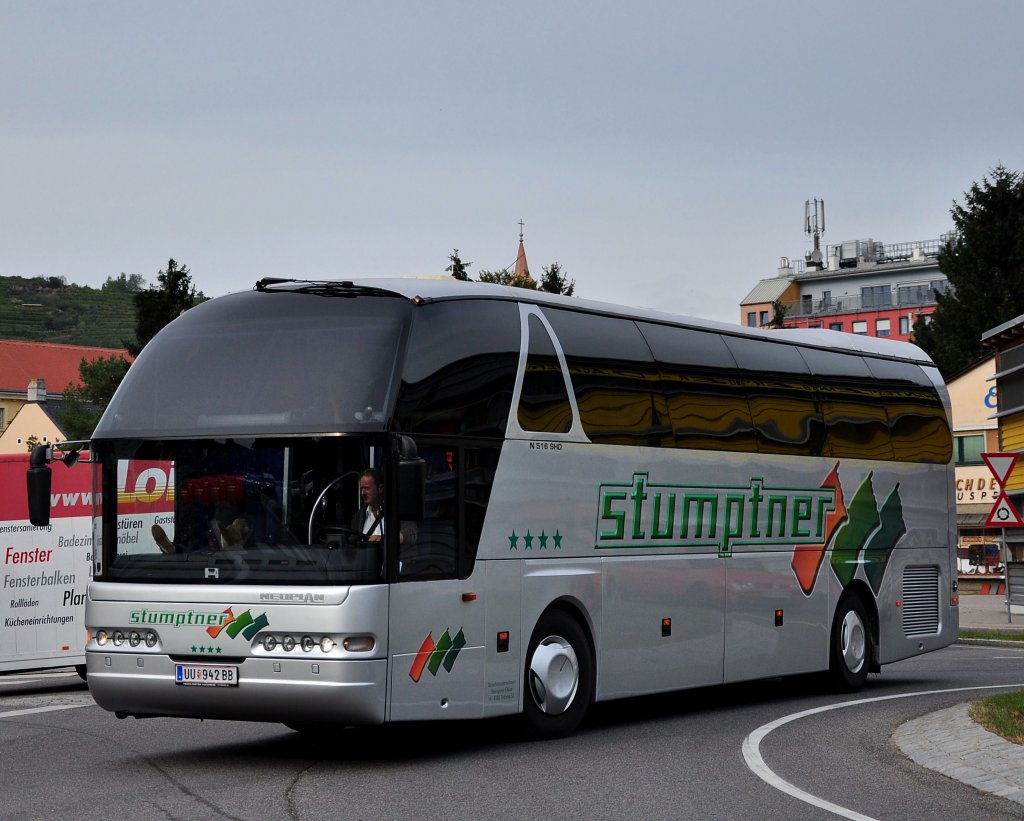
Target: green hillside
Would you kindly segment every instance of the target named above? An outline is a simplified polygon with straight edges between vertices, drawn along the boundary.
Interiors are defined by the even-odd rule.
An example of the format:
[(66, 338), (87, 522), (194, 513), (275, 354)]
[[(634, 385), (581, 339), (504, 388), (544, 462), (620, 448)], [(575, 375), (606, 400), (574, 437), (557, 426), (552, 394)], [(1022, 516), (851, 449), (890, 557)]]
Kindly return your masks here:
[(135, 316), (132, 291), (111, 289), (97, 289), (65, 283), (63, 277), (39, 277), (29, 278), (0, 276), (0, 338), (118, 348), (123, 347), (123, 340), (134, 338)]

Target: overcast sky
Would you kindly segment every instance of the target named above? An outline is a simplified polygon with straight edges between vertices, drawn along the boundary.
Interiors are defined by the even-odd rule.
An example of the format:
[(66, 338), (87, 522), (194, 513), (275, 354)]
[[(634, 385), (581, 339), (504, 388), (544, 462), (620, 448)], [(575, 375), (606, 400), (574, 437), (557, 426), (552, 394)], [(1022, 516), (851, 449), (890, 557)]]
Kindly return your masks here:
[(442, 274), (454, 247), (475, 273), (514, 264), (521, 218), (531, 271), (559, 261), (583, 297), (737, 322), (739, 302), (760, 278), (775, 275), (780, 256), (801, 257), (811, 246), (803, 231), (804, 201), (817, 196), (827, 203), (825, 244), (869, 237), (887, 243), (934, 239), (952, 227), (949, 207), (997, 164), (1024, 171), (1024, 3), (1014, 0), (842, 2), (684, 2), (557, 2), (426, 2), (54, 2), (0, 0), (0, 275), (57, 275), (94, 288), (121, 272), (142, 274), (151, 285), (170, 256), (190, 267), (195, 286), (211, 297), (248, 288), (261, 276), (316, 278)]

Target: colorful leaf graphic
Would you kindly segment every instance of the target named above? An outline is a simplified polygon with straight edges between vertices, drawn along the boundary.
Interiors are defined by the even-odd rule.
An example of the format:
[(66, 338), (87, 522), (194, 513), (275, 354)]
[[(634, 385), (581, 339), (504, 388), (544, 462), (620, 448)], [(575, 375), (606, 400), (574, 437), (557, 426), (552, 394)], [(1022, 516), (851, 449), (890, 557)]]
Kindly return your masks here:
[(843, 496), (841, 484), (838, 475), (838, 463), (822, 483), (821, 488), (833, 488), (835, 492), (835, 508), (827, 514), (824, 539), (818, 544), (797, 545), (794, 550), (791, 566), (802, 590), (807, 596), (812, 592), (817, 574), (824, 557), (827, 545), (836, 529), (845, 518), (847, 513)]
[(411, 667), (409, 673), (414, 682), (419, 682), (424, 668), (431, 655), (435, 648), (435, 645), (430, 632), (422, 642), (420, 648), (415, 656)]
[(446, 653), (452, 648), (453, 644), (448, 628), (446, 629), (438, 641), (434, 651), (431, 655), (426, 668), (435, 676)]
[(906, 526), (903, 517), (901, 498), (899, 494), (899, 485), (897, 484), (883, 503), (879, 515), (881, 524), (865, 547), (864, 556), (865, 575), (874, 593), (878, 594), (890, 556), (897, 542), (906, 532)]
[(868, 474), (856, 492), (848, 508), (848, 519), (837, 532), (831, 555), (831, 564), (833, 571), (844, 588), (853, 578), (858, 565), (858, 555), (869, 537), (879, 527), (879, 516), (872, 485), (872, 474)]

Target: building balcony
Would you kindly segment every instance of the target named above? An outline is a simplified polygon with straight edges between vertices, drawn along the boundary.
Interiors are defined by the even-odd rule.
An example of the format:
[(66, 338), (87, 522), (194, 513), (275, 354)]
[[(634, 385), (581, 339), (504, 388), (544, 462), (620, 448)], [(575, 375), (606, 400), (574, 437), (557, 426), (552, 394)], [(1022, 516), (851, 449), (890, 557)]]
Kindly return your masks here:
[(937, 304), (936, 291), (929, 286), (916, 286), (908, 288), (901, 288), (899, 294), (892, 295), (890, 299), (864, 299), (856, 295), (832, 297), (828, 299), (810, 300), (806, 299), (782, 303), (787, 310), (786, 318), (801, 318), (822, 317), (851, 313), (932, 307)]

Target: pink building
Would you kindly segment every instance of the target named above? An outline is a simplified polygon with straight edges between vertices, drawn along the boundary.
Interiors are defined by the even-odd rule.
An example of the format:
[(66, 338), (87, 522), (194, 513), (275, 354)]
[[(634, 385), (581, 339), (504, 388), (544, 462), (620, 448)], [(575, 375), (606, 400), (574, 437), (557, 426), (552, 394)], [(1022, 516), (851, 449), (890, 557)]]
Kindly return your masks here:
[(935, 293), (950, 290), (949, 282), (938, 268), (937, 257), (946, 237), (933, 240), (888, 244), (869, 239), (844, 242), (826, 247), (826, 254), (809, 254), (806, 260), (781, 259), (777, 276), (760, 281), (740, 303), (740, 323), (757, 328), (771, 322), (775, 314), (774, 305), (781, 304), (785, 310), (784, 326), (794, 328), (819, 328), (910, 341), (917, 318), (932, 314), (936, 305)]

